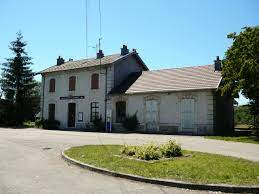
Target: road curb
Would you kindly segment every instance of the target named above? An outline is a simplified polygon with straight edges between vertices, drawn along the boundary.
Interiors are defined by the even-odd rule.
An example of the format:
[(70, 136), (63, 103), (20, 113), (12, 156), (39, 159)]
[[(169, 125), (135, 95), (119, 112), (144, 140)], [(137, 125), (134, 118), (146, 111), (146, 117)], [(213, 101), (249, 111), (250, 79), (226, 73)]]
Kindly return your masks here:
[(64, 153), (64, 150), (61, 154), (63, 159), (68, 162), (77, 166), (83, 168), (96, 172), (115, 177), (123, 178), (136, 181), (167, 186), (182, 188), (186, 189), (199, 190), (219, 191), (223, 192), (232, 193), (259, 193), (259, 186), (238, 186), (233, 185), (205, 184), (199, 184), (180, 181), (172, 180), (160, 179), (148, 178), (140, 176), (123, 173), (119, 173), (114, 171), (111, 171), (107, 169), (96, 167), (92, 165), (86, 164), (71, 158)]

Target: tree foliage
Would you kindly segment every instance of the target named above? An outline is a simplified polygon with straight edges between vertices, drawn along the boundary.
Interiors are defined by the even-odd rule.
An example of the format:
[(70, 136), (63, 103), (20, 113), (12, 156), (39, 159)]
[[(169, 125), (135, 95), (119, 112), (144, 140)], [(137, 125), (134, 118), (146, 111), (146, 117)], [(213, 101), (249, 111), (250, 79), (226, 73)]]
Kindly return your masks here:
[(259, 103), (259, 26), (255, 27), (245, 27), (239, 34), (235, 33), (230, 33), (227, 37), (233, 40), (233, 44), (227, 51), (225, 55), (225, 59), (223, 61), (223, 71), (222, 69), (223, 80), (221, 88), (220, 88), (223, 94), (227, 93), (232, 95), (234, 97), (238, 97), (240, 90), (242, 94), (249, 99), (252, 109), (251, 109), (255, 117), (255, 123), (258, 127)]
[(0, 81), (2, 91), (8, 104), (14, 108), (8, 111), (13, 111), (15, 123), (13, 124), (22, 124), (25, 119), (29, 119), (32, 115), (33, 109), (38, 109), (37, 106), (39, 106), (39, 92), (36, 87), (38, 85), (34, 79), (34, 74), (30, 67), (32, 64), (31, 59), (25, 50), (27, 43), (23, 41), (23, 37), (21, 32), (18, 32), (16, 40), (11, 42), (9, 47), (15, 57), (8, 58), (6, 63), (2, 64), (2, 77)]
[(235, 121), (235, 125), (240, 124), (253, 125), (253, 120), (254, 118), (252, 114), (251, 115), (250, 107), (246, 105), (242, 105), (244, 106), (239, 106), (235, 107), (235, 113), (234, 111), (235, 115), (234, 113), (235, 117), (234, 119)]

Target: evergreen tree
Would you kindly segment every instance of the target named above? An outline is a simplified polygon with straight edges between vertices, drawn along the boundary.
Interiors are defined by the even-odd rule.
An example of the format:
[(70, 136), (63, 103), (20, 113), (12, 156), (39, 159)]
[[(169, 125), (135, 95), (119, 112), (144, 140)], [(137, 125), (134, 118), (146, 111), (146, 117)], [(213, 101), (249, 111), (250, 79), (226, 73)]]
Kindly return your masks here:
[(21, 125), (25, 119), (27, 119), (30, 106), (28, 106), (31, 98), (33, 96), (33, 92), (36, 85), (34, 78), (34, 74), (30, 68), (30, 65), (32, 65), (31, 58), (27, 54), (25, 50), (27, 43), (23, 41), (23, 37), (21, 32), (18, 32), (16, 40), (10, 43), (10, 49), (15, 56), (6, 60), (8, 61), (2, 65), (2, 72), (3, 70), (1, 81), (1, 88), (6, 99), (13, 105), (14, 109), (14, 114), (15, 124)]

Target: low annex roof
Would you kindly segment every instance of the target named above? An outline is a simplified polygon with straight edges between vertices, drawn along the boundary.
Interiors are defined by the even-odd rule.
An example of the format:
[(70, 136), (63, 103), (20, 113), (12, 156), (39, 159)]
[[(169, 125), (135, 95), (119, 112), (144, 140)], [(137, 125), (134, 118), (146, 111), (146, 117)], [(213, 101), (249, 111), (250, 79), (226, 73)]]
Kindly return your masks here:
[(144, 68), (148, 69), (147, 67), (136, 52), (131, 52), (128, 54), (124, 55), (118, 54), (108, 55), (101, 58), (101, 60), (96, 58), (91, 58), (79, 60), (68, 61), (61, 65), (55, 65), (48, 68), (44, 70), (39, 72), (41, 74), (53, 72), (63, 71), (75, 69), (90, 67), (99, 66), (108, 65), (112, 63), (116, 62), (127, 57), (131, 55), (136, 56), (138, 60), (140, 60)]
[[(177, 68), (165, 69), (160, 70), (144, 71), (142, 73), (126, 90), (125, 87), (119, 85), (117, 88), (124, 88), (123, 93), (128, 94), (142, 93), (155, 92), (160, 92), (183, 91), (190, 90), (213, 89), (217, 89), (221, 81), (221, 71), (214, 71), (214, 65), (207, 65), (203, 66), (197, 66)], [(117, 93), (116, 88), (112, 92), (112, 94), (121, 93), (118, 91)], [(122, 84), (126, 82), (124, 81)]]

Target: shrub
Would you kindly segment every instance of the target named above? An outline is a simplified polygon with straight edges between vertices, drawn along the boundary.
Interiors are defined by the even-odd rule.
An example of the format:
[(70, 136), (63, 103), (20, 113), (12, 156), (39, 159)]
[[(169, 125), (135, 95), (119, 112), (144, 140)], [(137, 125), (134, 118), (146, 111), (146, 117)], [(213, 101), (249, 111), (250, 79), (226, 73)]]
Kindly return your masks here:
[(137, 113), (133, 114), (135, 115), (130, 116), (126, 116), (125, 120), (123, 122), (123, 127), (129, 130), (134, 130), (138, 128), (139, 124), (138, 118), (137, 117)]
[(145, 160), (157, 160), (161, 158), (170, 158), (175, 157), (182, 156), (182, 153), (181, 146), (174, 141), (173, 140), (169, 140), (169, 142), (163, 145), (159, 145), (152, 143), (152, 142), (145, 145), (139, 146), (130, 146), (124, 145), (122, 149), (121, 148), (121, 153), (128, 156), (133, 156), (140, 159)]
[(35, 125), (38, 129), (39, 128), (43, 127), (43, 120), (42, 119), (38, 119), (35, 121)]
[(44, 120), (42, 126), (44, 129), (53, 129), (54, 130), (59, 128), (60, 124), (60, 122), (56, 120)]
[(154, 144), (155, 143), (150, 143), (148, 144), (138, 148), (136, 151), (136, 157), (143, 160), (157, 160), (161, 158), (162, 156), (162, 152), (161, 154), (160, 148), (159, 146)]
[(102, 121), (102, 117), (98, 117), (100, 118), (96, 118), (93, 122), (94, 125), (96, 130), (99, 131), (105, 131), (105, 123)]
[(170, 139), (169, 142), (161, 146), (162, 155), (167, 158), (173, 157), (182, 156), (182, 153), (181, 146), (175, 142), (176, 141)]
[(136, 152), (136, 146), (132, 146), (124, 145), (121, 150), (121, 153), (126, 155), (129, 156), (134, 156)]

